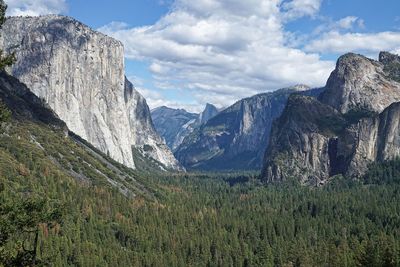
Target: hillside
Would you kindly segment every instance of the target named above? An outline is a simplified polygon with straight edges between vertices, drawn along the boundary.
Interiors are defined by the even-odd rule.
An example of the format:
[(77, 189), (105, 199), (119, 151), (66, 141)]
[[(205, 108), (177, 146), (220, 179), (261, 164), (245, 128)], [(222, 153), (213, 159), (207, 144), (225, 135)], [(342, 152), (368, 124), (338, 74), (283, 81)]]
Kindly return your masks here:
[[(398, 222), (400, 218), (399, 209), (399, 183), (396, 175), (400, 172), (399, 162), (391, 162), (373, 167), (366, 177), (366, 184), (348, 182), (338, 179), (321, 189), (316, 189), (287, 184), (279, 187), (261, 185), (254, 175), (237, 173), (229, 175), (175, 175), (139, 174), (108, 158), (67, 129), (65, 125), (45, 104), (14, 78), (2, 73), (0, 77), (0, 98), (8, 107), (0, 106), (0, 230), (0, 266), (23, 266), (35, 261), (37, 265), (66, 266), (221, 266), (226, 264), (236, 266), (278, 266), (298, 264), (308, 266), (341, 266), (345, 263), (351, 266), (371, 264), (382, 266), (388, 262), (397, 266), (400, 262)], [(9, 118), (7, 110), (14, 114)]]

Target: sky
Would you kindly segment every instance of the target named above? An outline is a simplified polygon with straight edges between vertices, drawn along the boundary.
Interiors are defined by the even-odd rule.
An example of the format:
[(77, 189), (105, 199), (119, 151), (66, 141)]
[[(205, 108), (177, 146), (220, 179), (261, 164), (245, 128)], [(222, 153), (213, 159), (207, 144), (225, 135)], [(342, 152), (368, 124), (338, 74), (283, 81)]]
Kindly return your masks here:
[(241, 98), (298, 84), (303, 84), (313, 87), (324, 86), (339, 56), (348, 52), (360, 53), (372, 58), (377, 58), (379, 51), (389, 51), (400, 55), (400, 0), (182, 0), (4, 0), (8, 5), (8, 15), (32, 15), (61, 14), (73, 17), (96, 30), (120, 40), (125, 46), (126, 74), (141, 94), (145, 96), (151, 108), (164, 105), (175, 108), (184, 108), (189, 111), (200, 112), (206, 103), (211, 103), (220, 108), (229, 106)]

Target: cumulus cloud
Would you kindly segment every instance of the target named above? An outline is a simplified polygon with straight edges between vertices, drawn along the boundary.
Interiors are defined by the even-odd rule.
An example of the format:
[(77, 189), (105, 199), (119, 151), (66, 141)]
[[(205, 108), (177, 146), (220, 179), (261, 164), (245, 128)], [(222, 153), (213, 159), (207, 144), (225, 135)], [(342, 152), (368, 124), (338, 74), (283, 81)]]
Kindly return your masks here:
[(143, 27), (129, 28), (123, 24), (114, 22), (99, 29), (99, 30), (124, 42), (127, 59), (150, 61), (150, 69), (157, 83), (167, 88), (177, 88), (191, 91), (199, 105), (209, 102), (222, 106), (226, 106), (241, 98), (254, 94), (300, 83), (316, 86), (323, 86), (335, 62), (321, 60), (318, 54), (305, 52), (289, 46), (284, 26), (286, 20), (306, 16), (314, 16), (319, 9), (321, 0), (294, 0), (290, 1), (274, 0), (176, 0), (170, 12), (153, 25)]
[(314, 52), (333, 53), (360, 52), (368, 54), (384, 50), (387, 51), (400, 51), (400, 32), (391, 32), (369, 33), (341, 33), (337, 31), (332, 31), (322, 35), (322, 37), (311, 42), (305, 47), (306, 51)]
[(354, 16), (348, 16), (346, 17), (341, 19), (334, 25), (336, 26), (343, 29), (352, 29), (356, 23), (357, 27), (364, 28), (364, 20)]
[(4, 2), (8, 5), (7, 14), (9, 16), (36, 16), (50, 14), (59, 14), (67, 11), (67, 5), (65, 0), (7, 0)]
[(293, 0), (291, 1), (285, 2), (282, 4), (282, 8), (285, 12), (283, 15), (284, 19), (291, 20), (306, 16), (313, 16), (317, 14), (319, 12), (322, 1), (323, 0)]
[(178, 108), (182, 108), (188, 111), (199, 113), (201, 112), (203, 107), (199, 106), (198, 103), (194, 102), (191, 103), (179, 101), (173, 101), (165, 99), (162, 94), (153, 90), (151, 90), (141, 86), (138, 86), (134, 88), (144, 97), (145, 97), (147, 103), (150, 109), (153, 109), (161, 106), (165, 106), (178, 109)]

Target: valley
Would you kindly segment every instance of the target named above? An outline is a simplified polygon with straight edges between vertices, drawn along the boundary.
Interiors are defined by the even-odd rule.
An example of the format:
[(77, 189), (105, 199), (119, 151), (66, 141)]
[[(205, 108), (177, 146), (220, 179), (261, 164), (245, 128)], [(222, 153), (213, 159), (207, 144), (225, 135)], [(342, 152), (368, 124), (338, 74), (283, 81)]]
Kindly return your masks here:
[[(338, 55), (335, 66), (318, 54), (292, 47), (302, 39), (288, 31), (273, 44), (288, 45), (287, 58), (279, 55), (282, 51), (276, 48), (263, 51), (263, 57), (277, 59), (287, 65), (266, 66), (257, 61), (235, 65), (245, 50), (257, 50), (262, 38), (256, 44), (244, 39), (223, 39), (232, 34), (207, 35), (214, 30), (203, 23), (195, 24), (206, 34), (195, 36), (185, 28), (169, 26), (177, 19), (193, 22), (202, 16), (197, 9), (204, 3), (180, 9), (184, 2), (175, 1), (156, 27), (146, 25), (131, 29), (129, 24), (117, 21), (95, 29), (62, 12), (26, 14), (12, 2), (0, 0), (0, 266), (239, 266), (294, 267), (307, 266), (400, 266), (400, 57), (395, 49), (382, 50), (376, 58), (353, 52)], [(223, 17), (238, 20), (247, 12), (241, 2), (231, 1), (232, 7)], [(203, 53), (217, 53), (212, 62), (213, 76), (196, 54), (204, 44), (208, 43)], [(303, 80), (304, 72), (297, 63), (307, 58), (310, 69), (325, 68), (306, 75), (312, 86), (294, 82)], [(295, 15), (287, 13), (287, 17), (271, 16), (268, 23), (280, 30)], [(214, 18), (212, 14), (226, 8), (226, 1), (218, 0), (204, 19)], [(179, 36), (179, 45), (190, 46), (185, 50), (172, 50), (173, 42), (156, 39)], [(292, 2), (269, 3), (271, 10), (290, 10)], [(346, 20), (320, 29), (347, 28)], [(247, 36), (244, 29), (236, 38), (252, 38), (261, 34), (258, 30)], [(331, 73), (324, 86), (319, 81), (330, 65)], [(249, 25), (254, 25), (256, 10), (252, 10)], [(6, 16), (7, 4), (11, 7), (13, 16)], [(221, 22), (217, 28), (222, 31), (229, 26)], [(156, 49), (157, 60), (151, 59), (151, 50)], [(145, 40), (145, 34), (153, 35), (150, 42)], [(189, 67), (184, 76), (179, 69)], [(271, 72), (267, 82), (263, 72)], [(191, 103), (190, 94), (199, 101)], [(132, 48), (132, 42), (144, 47)], [(223, 71), (228, 64), (231, 71)]]

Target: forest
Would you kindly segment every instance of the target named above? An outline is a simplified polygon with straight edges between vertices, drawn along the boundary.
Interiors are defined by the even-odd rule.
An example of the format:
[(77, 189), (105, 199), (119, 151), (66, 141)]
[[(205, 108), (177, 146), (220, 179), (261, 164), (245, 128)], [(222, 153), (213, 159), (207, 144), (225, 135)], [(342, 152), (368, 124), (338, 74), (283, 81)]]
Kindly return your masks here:
[[(84, 173), (87, 169), (89, 180), (81, 180), (71, 176), (59, 165), (49, 160), (49, 156), (68, 152), (85, 157), (78, 145), (46, 125), (9, 119), (6, 111), (7, 122), (1, 123), (4, 133), (0, 138), (0, 266), (400, 266), (400, 160), (372, 165), (364, 179), (355, 181), (336, 176), (327, 186), (318, 188), (306, 187), (293, 183), (266, 185), (261, 183), (257, 173), (235, 173), (155, 174), (151, 172), (135, 173), (136, 180), (148, 188), (148, 194), (137, 193), (133, 197), (122, 194), (119, 189), (108, 183), (80, 160), (71, 162), (72, 167)], [(44, 147), (33, 144), (32, 136)], [(85, 161), (97, 164), (94, 160), (87, 156)], [(68, 156), (59, 157), (68, 163)]]

